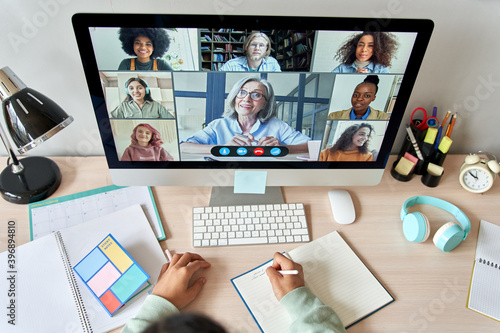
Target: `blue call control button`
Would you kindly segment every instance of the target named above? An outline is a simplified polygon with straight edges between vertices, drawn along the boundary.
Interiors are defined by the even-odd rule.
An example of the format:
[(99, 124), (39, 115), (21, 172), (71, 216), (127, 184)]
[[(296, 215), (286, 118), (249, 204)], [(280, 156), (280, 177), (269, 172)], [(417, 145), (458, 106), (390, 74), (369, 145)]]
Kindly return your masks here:
[(243, 156), (247, 154), (248, 150), (245, 148), (238, 148), (236, 152), (238, 155)]
[(279, 148), (273, 148), (270, 150), (270, 154), (274, 156), (277, 156), (281, 154), (281, 149)]
[(223, 147), (219, 149), (219, 153), (224, 156), (229, 155), (230, 151), (230, 149), (226, 147)]

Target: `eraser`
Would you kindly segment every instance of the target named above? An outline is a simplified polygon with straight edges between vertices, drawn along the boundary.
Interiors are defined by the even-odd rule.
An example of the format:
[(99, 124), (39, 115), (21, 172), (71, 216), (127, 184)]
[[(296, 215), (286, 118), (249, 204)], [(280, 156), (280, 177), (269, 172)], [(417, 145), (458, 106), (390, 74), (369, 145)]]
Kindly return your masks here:
[(404, 159), (405, 158), (412, 162), (416, 164), (418, 163), (418, 158), (412, 155), (408, 152), (407, 151), (404, 155)]
[(427, 168), (427, 172), (430, 174), (434, 176), (440, 176), (443, 174), (444, 170), (445, 169), (441, 166), (437, 165), (433, 163), (429, 163)]
[(440, 151), (445, 154), (447, 154), (451, 145), (453, 141), (447, 136), (444, 136), (441, 140), (441, 141), (438, 147), (439, 151)]
[(430, 127), (429, 129), (428, 127), (424, 141), (425, 143), (434, 144), (435, 141), (438, 133), (438, 130), (439, 129)]
[(415, 163), (409, 160), (404, 157), (401, 157), (394, 170), (398, 173), (405, 176), (409, 175), (412, 172), (415, 165)]

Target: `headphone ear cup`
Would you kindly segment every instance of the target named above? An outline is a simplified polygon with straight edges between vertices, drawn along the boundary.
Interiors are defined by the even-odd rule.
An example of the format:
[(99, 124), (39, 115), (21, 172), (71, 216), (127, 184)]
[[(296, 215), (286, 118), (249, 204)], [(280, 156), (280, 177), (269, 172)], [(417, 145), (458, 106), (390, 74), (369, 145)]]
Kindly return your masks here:
[(428, 238), (430, 231), (429, 221), (425, 215), (419, 212), (415, 212), (408, 214), (404, 217), (403, 222), (403, 232), (406, 239), (412, 242), (424, 242)]
[(464, 231), (461, 226), (453, 222), (448, 222), (440, 227), (433, 237), (433, 241), (436, 246), (442, 251), (447, 252), (452, 250), (461, 243), (464, 237)]

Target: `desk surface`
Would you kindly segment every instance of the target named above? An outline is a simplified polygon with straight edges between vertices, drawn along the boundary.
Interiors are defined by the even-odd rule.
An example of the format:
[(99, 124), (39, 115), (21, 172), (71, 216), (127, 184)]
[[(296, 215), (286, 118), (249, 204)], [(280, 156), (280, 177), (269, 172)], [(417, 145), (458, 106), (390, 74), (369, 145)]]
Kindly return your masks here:
[[(500, 323), (467, 309), (466, 304), (476, 246), (479, 221), (483, 219), (500, 225), (500, 184), (495, 184), (491, 190), (483, 195), (473, 194), (461, 189), (458, 180), (458, 171), (465, 156), (448, 156), (444, 164), (445, 172), (439, 186), (435, 188), (424, 187), (418, 175), (409, 182), (400, 182), (392, 178), (387, 168), (380, 185), (371, 187), (348, 187), (353, 198), (357, 215), (356, 222), (350, 225), (338, 225), (333, 220), (327, 194), (333, 187), (283, 187), (284, 202), (304, 202), (312, 239), (316, 239), (337, 229), (347, 242), (394, 297), (397, 301), (350, 328), (348, 332), (443, 332), (447, 331), (466, 332), (499, 332)], [(193, 206), (208, 205), (211, 187), (154, 187), (153, 191), (168, 240), (160, 242), (162, 247), (178, 253), (188, 251), (201, 253), (213, 266), (206, 271), (207, 283), (201, 294), (186, 310), (202, 312), (220, 322), (231, 332), (258, 332), (257, 327), (243, 303), (230, 283), (230, 279), (270, 259), (275, 251), (288, 251), (298, 246), (297, 244), (254, 246), (242, 246), (227, 248), (191, 248), (191, 211)], [(435, 247), (431, 239), (421, 244), (410, 243), (404, 239), (399, 214), (404, 200), (415, 195), (429, 195), (447, 200), (461, 208), (471, 220), (472, 228), (468, 238), (454, 250), (448, 253), (442, 252)], [(59, 166), (63, 175), (62, 184), (54, 196), (61, 196), (112, 184), (104, 157), (57, 157), (53, 159)], [(0, 199), (0, 209), (3, 221), (15, 220), (17, 225), (17, 245), (29, 242), (29, 227), (28, 206), (10, 204)], [(450, 214), (433, 207), (420, 205), (419, 209), (430, 218), (432, 235), (443, 224), (454, 219)], [(0, 252), (6, 250), (6, 223), (0, 233)], [(6, 158), (2, 157), (0, 163), (5, 166)], [(388, 167), (392, 165), (394, 157), (388, 161)]]

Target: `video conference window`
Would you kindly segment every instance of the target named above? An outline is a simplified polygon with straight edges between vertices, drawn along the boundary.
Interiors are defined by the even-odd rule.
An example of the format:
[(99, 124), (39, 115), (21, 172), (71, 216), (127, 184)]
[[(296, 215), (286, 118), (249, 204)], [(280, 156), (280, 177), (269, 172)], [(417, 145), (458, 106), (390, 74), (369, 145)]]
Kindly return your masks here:
[[(385, 134), (416, 36), (412, 33), (370, 33), (338, 31), (305, 31), (283, 30), (259, 31), (227, 29), (151, 28), (91, 28), (90, 32), (119, 161), (184, 161), (241, 160), (334, 161), (376, 161)], [(252, 147), (266, 147), (264, 156), (257, 156)], [(214, 155), (213, 149), (222, 149)]]

